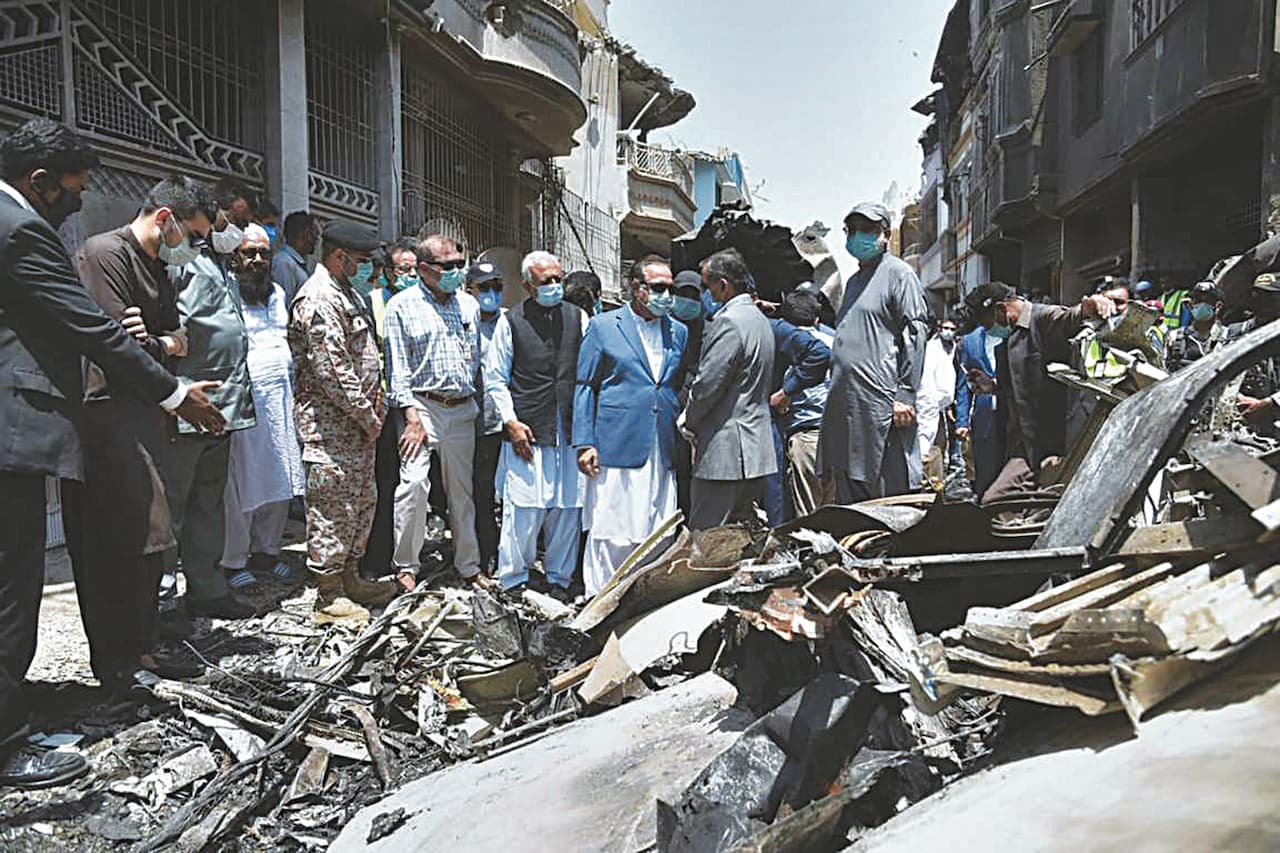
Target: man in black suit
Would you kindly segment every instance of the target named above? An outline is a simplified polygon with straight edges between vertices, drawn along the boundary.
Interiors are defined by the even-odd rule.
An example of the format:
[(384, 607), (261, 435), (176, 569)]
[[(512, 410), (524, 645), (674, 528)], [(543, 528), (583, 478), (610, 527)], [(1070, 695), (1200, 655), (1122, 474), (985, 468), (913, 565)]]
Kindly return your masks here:
[(1012, 287), (1001, 282), (990, 282), (974, 291), (965, 299), (976, 322), (985, 326), (987, 333), (1005, 341), (996, 347), (997, 430), (1005, 437), (1005, 457), (1002, 470), (980, 500), (984, 505), (1038, 487), (1041, 465), (1049, 458), (1066, 455), (1066, 388), (1048, 378), (1048, 365), (1069, 362), (1072, 337), (1079, 333), (1086, 319), (1106, 320), (1116, 314), (1116, 305), (1104, 295), (1087, 295), (1077, 307), (1036, 304), (1018, 296)]
[(184, 385), (174, 378), (93, 302), (80, 282), (55, 228), (80, 206), (80, 196), (98, 159), (88, 144), (69, 129), (46, 119), (35, 119), (0, 142), (0, 422), (5, 426), (0, 432), (0, 785), (35, 787), (61, 783), (78, 776), (88, 765), (78, 754), (22, 750), (26, 710), (22, 697), (23, 678), (34, 654), (43, 577), (45, 538), (45, 477), (79, 480), (83, 477), (81, 441), (84, 390), (82, 358), (88, 357), (115, 380), (136, 389), (140, 396), (207, 430), (222, 430), (222, 418), (203, 393), (206, 384)]

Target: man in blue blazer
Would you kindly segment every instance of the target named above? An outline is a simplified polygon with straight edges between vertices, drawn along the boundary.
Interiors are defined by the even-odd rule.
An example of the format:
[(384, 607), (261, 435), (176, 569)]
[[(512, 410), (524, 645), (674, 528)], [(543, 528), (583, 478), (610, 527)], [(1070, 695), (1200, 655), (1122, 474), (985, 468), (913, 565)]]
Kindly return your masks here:
[(586, 594), (597, 594), (631, 552), (647, 538), (658, 524), (677, 510), (677, 489), (674, 470), (678, 394), (683, 381), (682, 359), (687, 339), (687, 327), (668, 316), (674, 303), (673, 273), (666, 259), (651, 255), (634, 264), (630, 280), (630, 302), (622, 308), (593, 317), (582, 341), (578, 362), (573, 432), (580, 468), (588, 478), (584, 525), (589, 531), (583, 567)]
[(996, 369), (995, 348), (1002, 342), (980, 325), (963, 337), (959, 360), (955, 398), (957, 422), (956, 436), (962, 441), (970, 440), (975, 471), (974, 490), (980, 497), (992, 483), (999, 472), (1004, 460), (1004, 440), (996, 426), (996, 404), (995, 399)]

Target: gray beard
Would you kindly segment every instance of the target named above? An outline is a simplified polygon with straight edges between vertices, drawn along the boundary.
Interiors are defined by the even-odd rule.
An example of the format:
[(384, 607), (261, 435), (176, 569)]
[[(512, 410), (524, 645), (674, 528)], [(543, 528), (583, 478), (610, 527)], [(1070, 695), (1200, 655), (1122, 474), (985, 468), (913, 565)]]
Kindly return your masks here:
[(254, 304), (265, 304), (271, 295), (273, 285), (267, 271), (259, 272), (248, 270), (243, 270), (237, 273), (237, 280), (242, 298), (246, 302)]

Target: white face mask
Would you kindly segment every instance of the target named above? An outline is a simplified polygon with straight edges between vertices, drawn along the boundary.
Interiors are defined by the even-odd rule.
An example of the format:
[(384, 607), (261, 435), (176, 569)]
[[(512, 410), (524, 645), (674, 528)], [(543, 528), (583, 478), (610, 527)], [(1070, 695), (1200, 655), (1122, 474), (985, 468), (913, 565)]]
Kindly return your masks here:
[(227, 255), (238, 249), (244, 238), (244, 231), (237, 226), (229, 222), (223, 230), (213, 232), (211, 236), (211, 243), (215, 252), (222, 255)]

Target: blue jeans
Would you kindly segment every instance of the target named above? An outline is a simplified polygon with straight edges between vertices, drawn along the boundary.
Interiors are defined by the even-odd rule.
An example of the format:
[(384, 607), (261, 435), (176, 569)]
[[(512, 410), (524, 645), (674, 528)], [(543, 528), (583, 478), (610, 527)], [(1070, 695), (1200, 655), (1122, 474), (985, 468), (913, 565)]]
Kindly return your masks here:
[(777, 527), (790, 519), (793, 513), (790, 507), (785, 485), (786, 456), (782, 434), (776, 419), (771, 419), (771, 426), (774, 442), (777, 470), (775, 474), (766, 476), (764, 480), (764, 507), (770, 527)]

